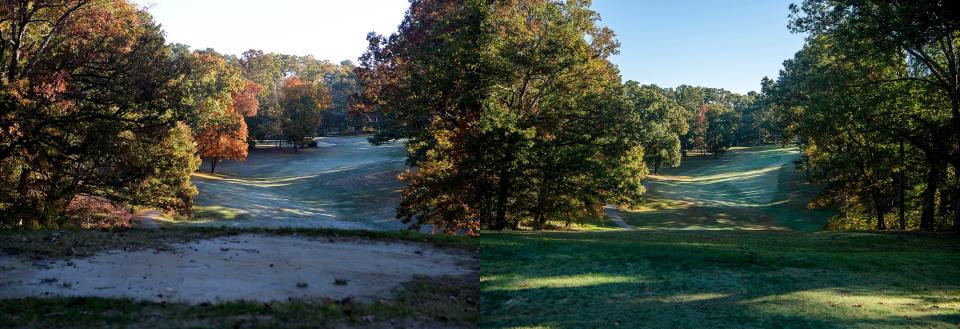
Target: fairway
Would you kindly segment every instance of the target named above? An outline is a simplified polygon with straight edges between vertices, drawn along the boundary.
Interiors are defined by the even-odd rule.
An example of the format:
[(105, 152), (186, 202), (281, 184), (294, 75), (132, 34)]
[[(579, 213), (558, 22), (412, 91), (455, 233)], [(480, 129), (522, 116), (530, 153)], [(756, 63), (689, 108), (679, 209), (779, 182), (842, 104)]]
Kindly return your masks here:
[(644, 207), (623, 212), (625, 222), (639, 229), (597, 232), (484, 232), (481, 241), (481, 326), (485, 328), (591, 328), (804, 327), (951, 327), (960, 322), (960, 243), (950, 235), (933, 235), (820, 231), (831, 212), (806, 209), (805, 202), (818, 188), (805, 183), (803, 173), (793, 170), (798, 151), (790, 148), (763, 147), (736, 150), (725, 158), (687, 158), (681, 167), (668, 169), (647, 181), (648, 197)]
[(811, 231), (823, 228), (827, 218), (834, 213), (830, 210), (815, 210), (806, 208), (807, 201), (817, 193), (818, 186), (807, 184), (803, 173), (796, 170), (794, 161), (800, 158), (798, 150), (792, 147), (766, 146), (733, 150), (727, 156), (717, 159), (710, 157), (687, 157), (680, 168), (666, 168), (649, 178), (646, 186), (648, 190), (643, 207), (626, 211), (624, 216), (627, 223), (641, 229), (728, 230), (778, 230), (789, 229)]
[(375, 146), (370, 144), (365, 136), (323, 137), (317, 139), (319, 147), (303, 149), (296, 153), (291, 150), (260, 149), (250, 152), (247, 161), (225, 161), (217, 166), (217, 174), (208, 174), (209, 163), (205, 162), (193, 179), (199, 191), (194, 208), (197, 224), (238, 227), (288, 227), (393, 230), (403, 227), (394, 217), (402, 186), (395, 176), (404, 168), (405, 151), (402, 143)]

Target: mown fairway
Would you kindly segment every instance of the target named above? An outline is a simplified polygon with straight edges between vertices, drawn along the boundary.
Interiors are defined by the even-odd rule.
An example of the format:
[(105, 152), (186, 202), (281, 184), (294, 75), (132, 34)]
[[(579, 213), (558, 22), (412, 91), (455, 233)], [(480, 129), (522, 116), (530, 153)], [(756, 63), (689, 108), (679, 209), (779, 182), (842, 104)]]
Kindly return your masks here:
[(318, 139), (319, 147), (300, 151), (265, 149), (251, 152), (247, 161), (227, 161), (217, 166), (217, 174), (208, 174), (209, 163), (204, 163), (200, 172), (194, 175), (193, 180), (199, 191), (194, 208), (196, 217), (204, 224), (243, 227), (293, 227), (390, 230), (402, 228), (402, 224), (394, 218), (395, 208), (399, 201), (399, 191), (403, 185), (395, 177), (404, 167), (405, 152), (402, 143), (379, 146), (369, 144), (366, 136), (328, 137)]
[(635, 231), (512, 233), (484, 232), (481, 241), (481, 322), (487, 328), (540, 327), (544, 328), (637, 327), (672, 328), (723, 327), (956, 327), (960, 322), (960, 243), (955, 235), (932, 235), (819, 231), (830, 213), (805, 209), (804, 202), (817, 188), (803, 183), (803, 175), (792, 170), (795, 150), (776, 148), (759, 148), (738, 151), (723, 159), (685, 159), (685, 164), (651, 179), (648, 186), (650, 199), (646, 207), (624, 213), (625, 221), (641, 230)]

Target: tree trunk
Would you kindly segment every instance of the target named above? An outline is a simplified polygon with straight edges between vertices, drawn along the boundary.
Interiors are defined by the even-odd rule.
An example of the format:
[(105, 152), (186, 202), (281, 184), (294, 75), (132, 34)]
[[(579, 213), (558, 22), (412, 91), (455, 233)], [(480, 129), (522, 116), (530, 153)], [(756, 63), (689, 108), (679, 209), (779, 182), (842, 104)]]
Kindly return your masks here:
[(497, 208), (494, 223), (494, 229), (500, 230), (505, 229), (507, 225), (505, 215), (506, 217), (506, 205), (509, 195), (511, 179), (510, 172), (506, 167), (500, 171), (497, 196)]
[[(905, 209), (905, 168), (900, 168), (898, 175), (898, 204), (899, 222), (900, 230), (906, 230)], [(905, 158), (904, 143), (902, 138), (899, 143), (899, 147), (900, 159), (902, 165)]]
[(920, 222), (920, 231), (931, 231), (934, 229), (935, 213), (935, 201), (936, 193), (939, 181), (941, 168), (939, 163), (934, 163), (930, 165), (927, 177), (927, 185), (922, 196), (922, 210)]
[(882, 201), (878, 193), (874, 193), (874, 199), (875, 209), (877, 217), (877, 230), (882, 231), (886, 229), (885, 224), (884, 216), (885, 210), (883, 206)]
[(211, 160), (211, 168), (210, 173), (215, 173), (215, 171), (217, 164), (219, 161), (219, 157), (213, 157)]

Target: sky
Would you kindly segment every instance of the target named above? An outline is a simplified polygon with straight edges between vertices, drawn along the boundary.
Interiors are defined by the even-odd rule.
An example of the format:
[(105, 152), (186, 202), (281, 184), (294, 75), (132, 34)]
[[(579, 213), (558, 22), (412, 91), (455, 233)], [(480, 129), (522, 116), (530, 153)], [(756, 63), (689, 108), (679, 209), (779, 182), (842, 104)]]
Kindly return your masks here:
[[(617, 34), (621, 45), (620, 54), (612, 59), (620, 68), (623, 79), (672, 87), (683, 84), (722, 88), (741, 93), (758, 89), (763, 76), (776, 77), (784, 60), (790, 58), (803, 45), (803, 36), (790, 33), (787, 28), (789, 0), (679, 0), (671, 1), (649, 0), (594, 0), (593, 7), (602, 17), (601, 24), (611, 27)], [(139, 4), (148, 6), (151, 13), (166, 32), (168, 42), (182, 43), (198, 49), (213, 48), (222, 53), (238, 55), (249, 49), (298, 55), (312, 55), (317, 58), (338, 62), (345, 59), (356, 60), (366, 48), (365, 36), (372, 30), (385, 35), (394, 32), (402, 19), (409, 4), (406, 0), (137, 0)]]

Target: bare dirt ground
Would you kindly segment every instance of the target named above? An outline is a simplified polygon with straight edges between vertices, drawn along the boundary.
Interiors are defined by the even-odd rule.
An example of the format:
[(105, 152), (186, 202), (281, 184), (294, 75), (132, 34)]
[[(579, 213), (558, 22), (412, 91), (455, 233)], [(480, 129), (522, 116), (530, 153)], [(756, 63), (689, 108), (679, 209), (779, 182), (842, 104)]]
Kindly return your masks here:
[(463, 275), (476, 272), (475, 260), (466, 253), (442, 249), (419, 243), (385, 242), (358, 239), (255, 235), (246, 234), (173, 245), (172, 251), (141, 250), (137, 251), (112, 250), (82, 259), (31, 262), (8, 256), (0, 256), (0, 267), (4, 275), (0, 279), (0, 298), (72, 296), (90, 296), (116, 298), (128, 298), (157, 302), (163, 301), (197, 303), (231, 300), (286, 301), (292, 299), (326, 298), (365, 301), (391, 298), (393, 289), (417, 276)]

